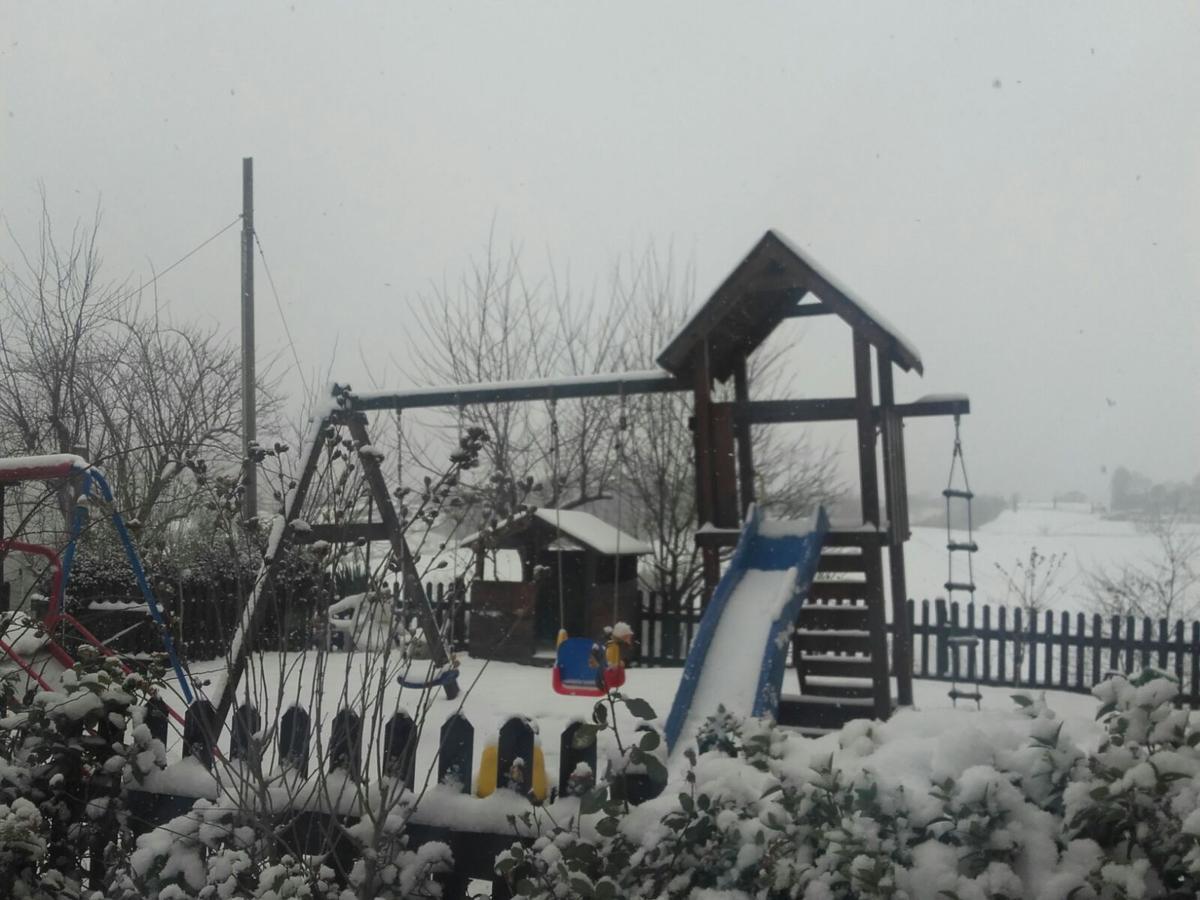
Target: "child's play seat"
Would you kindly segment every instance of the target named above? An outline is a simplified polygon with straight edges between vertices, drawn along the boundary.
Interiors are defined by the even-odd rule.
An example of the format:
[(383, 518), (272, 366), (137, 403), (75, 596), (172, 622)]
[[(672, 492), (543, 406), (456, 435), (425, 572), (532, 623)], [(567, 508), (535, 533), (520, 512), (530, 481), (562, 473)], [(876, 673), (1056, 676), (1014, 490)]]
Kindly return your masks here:
[[(582, 637), (564, 639), (558, 646), (552, 681), (554, 692), (565, 695), (599, 697), (605, 695), (605, 690), (597, 686), (597, 668), (592, 656), (593, 640)], [(619, 650), (615, 653), (606, 653), (606, 657), (617, 656), (615, 662), (610, 658), (603, 674), (604, 684), (610, 689), (620, 687), (625, 681), (624, 665), (619, 660)]]

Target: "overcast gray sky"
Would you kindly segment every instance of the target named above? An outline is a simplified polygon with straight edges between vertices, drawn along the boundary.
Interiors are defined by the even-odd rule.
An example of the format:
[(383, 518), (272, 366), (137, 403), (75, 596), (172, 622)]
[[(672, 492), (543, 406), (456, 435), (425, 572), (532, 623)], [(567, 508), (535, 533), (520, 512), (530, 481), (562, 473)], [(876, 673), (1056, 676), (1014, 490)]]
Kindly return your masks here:
[[(257, 223), (300, 354), (322, 369), (338, 346), (334, 376), (362, 384), (360, 353), (382, 361), (403, 344), (410, 304), (432, 282), (457, 276), (488, 239), (521, 242), (535, 267), (549, 251), (581, 283), (601, 278), (614, 259), (654, 241), (693, 261), (703, 297), (768, 227), (778, 227), (904, 331), (923, 353), (927, 376), (901, 378), (899, 394), (966, 391), (974, 403), (966, 434), (975, 489), (1038, 496), (1076, 487), (1104, 497), (1108, 469), (1124, 463), (1156, 478), (1191, 478), (1200, 468), (1196, 389), (1200, 376), (1200, 6), (1195, 3), (479, 3), (15, 3), (0, 1), (0, 208), (17, 236), (29, 235), (42, 181), (60, 223), (87, 216), (101, 200), (107, 274), (147, 277), (232, 220), (240, 210), (240, 157), (255, 156)], [(160, 294), (179, 318), (209, 317), (237, 333), (238, 276), (236, 228), (161, 281)], [(939, 487), (948, 461), (950, 429), (943, 421), (909, 429), (913, 487)], [(817, 396), (849, 359), (814, 346), (801, 369), (805, 393)], [(284, 347), (279, 320), (260, 272), (259, 330), (266, 351)]]

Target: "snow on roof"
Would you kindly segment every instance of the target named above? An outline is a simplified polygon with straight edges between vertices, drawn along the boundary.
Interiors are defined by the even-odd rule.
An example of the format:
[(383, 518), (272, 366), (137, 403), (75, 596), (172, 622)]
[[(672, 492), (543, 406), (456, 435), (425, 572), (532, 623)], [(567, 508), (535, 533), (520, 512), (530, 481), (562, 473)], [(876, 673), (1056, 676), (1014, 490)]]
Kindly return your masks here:
[(804, 293), (812, 293), (853, 328), (864, 328), (870, 341), (890, 353), (901, 367), (923, 373), (923, 364), (914, 344), (885, 319), (776, 230), (769, 230), (668, 342), (656, 360), (668, 370), (682, 375), (701, 342), (708, 348), (713, 374), (722, 380), (730, 374), (728, 356), (755, 348), (791, 310)]
[[(560, 531), (563, 537), (604, 555), (644, 555), (654, 552), (651, 545), (617, 528), (589, 513), (578, 510), (560, 510), (552, 508), (537, 508), (532, 516), (554, 529)], [(513, 517), (500, 523), (490, 534), (499, 535), (520, 527), (527, 519), (526, 515)], [(461, 543), (467, 545), (475, 543), (487, 535), (483, 531), (464, 537)]]
[(778, 229), (769, 232), (784, 246), (799, 258), (823, 281), (840, 294), (889, 335), (904, 352), (914, 360), (918, 371), (924, 369), (920, 354), (915, 345), (901, 332), (876, 310), (848, 289), (843, 282), (817, 263), (809, 256), (803, 253), (786, 237)]
[(559, 529), (565, 535), (606, 555), (650, 554), (654, 551), (651, 545), (628, 534), (589, 513), (577, 510), (562, 510), (539, 508), (533, 514), (550, 525)]

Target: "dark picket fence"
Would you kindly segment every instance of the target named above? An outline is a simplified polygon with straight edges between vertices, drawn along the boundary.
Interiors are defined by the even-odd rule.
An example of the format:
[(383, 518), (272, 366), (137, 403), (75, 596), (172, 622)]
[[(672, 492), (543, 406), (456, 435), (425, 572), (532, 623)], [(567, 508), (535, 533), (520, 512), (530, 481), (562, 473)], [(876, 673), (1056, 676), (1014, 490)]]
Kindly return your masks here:
[(1048, 611), (1031, 617), (1018, 608), (925, 601), (907, 603), (914, 644), (914, 674), (919, 678), (1083, 692), (1088, 692), (1111, 673), (1128, 674), (1153, 667), (1172, 675), (1180, 682), (1181, 702), (1200, 707), (1200, 623), (1158, 619)]
[[(357, 712), (343, 708), (333, 717), (324, 754), (317, 753), (313, 743), (317, 730), (307, 709), (292, 705), (278, 721), (276, 764), (308, 779), (314, 758), (323, 762), (328, 774), (344, 774), (352, 785), (379, 775), (421, 793), (426, 771), (435, 770), (437, 783), (457, 793), (472, 795), (475, 728), (464, 715), (453, 713), (442, 723), (436, 761), (417, 759), (418, 726), (406, 711), (396, 712), (370, 746), (380, 748), (380, 760), (364, 759), (364, 722)], [(470, 828), (439, 821), (437, 807), (428, 813), (419, 805), (406, 827), (410, 849), (432, 840), (448, 844), (454, 856), (454, 871), (439, 877), (445, 898), (466, 898), (472, 878), (493, 881), (493, 897), (507, 896), (506, 886), (495, 878), (495, 858), (518, 841), (530, 845), (537, 835), (518, 836), (511, 824), (483, 821), (482, 827)], [(277, 808), (273, 829), (290, 852), (320, 857), (343, 880), (359, 858), (360, 848), (346, 833), (358, 818), (345, 812), (314, 810), (306, 799), (295, 808)], [(183, 736), (185, 758), (197, 758), (208, 769), (249, 763), (251, 772), (260, 764), (250, 756), (260, 751), (251, 738), (261, 729), (261, 714), (251, 705), (234, 710), (227, 761), (213, 750), (215, 714), (211, 704), (203, 700), (188, 708)], [(528, 718), (516, 716), (505, 721), (498, 730), (496, 788), (525, 798), (534, 806), (532, 766), (537, 730)], [(597, 750), (594, 734), (581, 722), (573, 722), (561, 733), (558, 773), (547, 772), (551, 797), (580, 796), (596, 788)], [(130, 796), (131, 818), (136, 833), (145, 833), (190, 810), (197, 796), (136, 790)], [(621, 799), (636, 805), (659, 796), (664, 786), (646, 774), (624, 773), (609, 780), (604, 799)], [(153, 735), (166, 741), (168, 726), (165, 710), (157, 706), (146, 719)], [(293, 797), (308, 797), (308, 789), (293, 790)], [(643, 722), (638, 732), (652, 728)]]
[[(1200, 707), (1200, 623), (1048, 611), (1031, 618), (1019, 608), (929, 600), (908, 601), (908, 616), (914, 643), (914, 675), (919, 678), (976, 682), (989, 686), (1026, 686), (1087, 693), (1110, 672), (1130, 673), (1152, 666), (1177, 676), (1186, 702)], [(640, 666), (682, 666), (703, 612), (698, 598), (676, 599), (656, 592), (641, 592), (636, 614)], [(190, 591), (186, 587), (167, 603), (177, 643), (188, 659), (212, 659), (223, 655), (237, 608), (229, 595), (204, 586)], [(79, 616), (97, 636), (122, 635), (118, 646), (126, 653), (150, 653), (162, 647), (143, 607), (133, 604), (121, 611), (83, 610)], [(451, 618), (450, 645), (457, 651), (467, 650), (471, 616), (469, 593), (462, 585), (430, 584), (425, 589), (439, 618)], [(285, 612), (266, 636), (265, 649), (276, 649), (280, 632), (288, 635), (284, 643), (291, 650), (315, 645), (320, 631), (311, 613), (290, 615)]]

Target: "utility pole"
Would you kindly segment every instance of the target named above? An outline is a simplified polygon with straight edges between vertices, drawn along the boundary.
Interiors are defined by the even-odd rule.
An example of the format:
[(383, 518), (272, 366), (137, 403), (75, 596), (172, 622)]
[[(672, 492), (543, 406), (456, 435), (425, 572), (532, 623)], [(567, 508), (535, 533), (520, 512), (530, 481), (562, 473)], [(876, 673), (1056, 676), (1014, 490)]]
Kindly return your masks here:
[(256, 443), (255, 333), (254, 328), (254, 235), (253, 212), (253, 158), (243, 158), (243, 207), (241, 241), (241, 311), (242, 333), (242, 411), (243, 455), (245, 470), (244, 518), (248, 521), (257, 517), (257, 473), (251, 450)]

